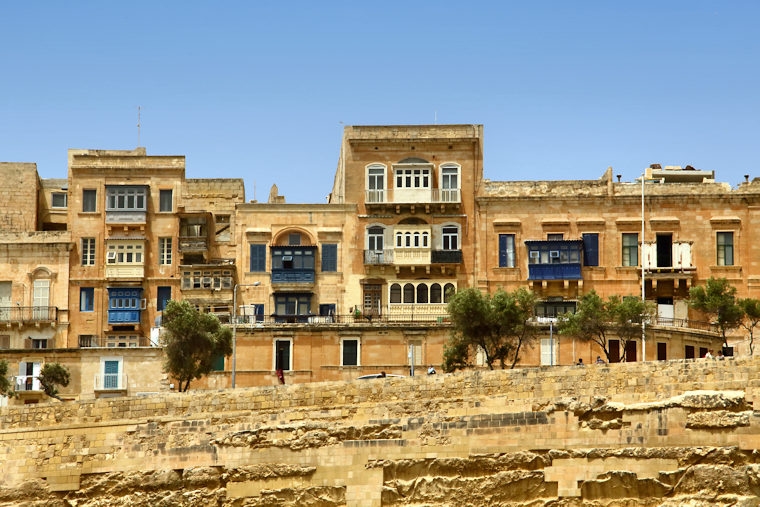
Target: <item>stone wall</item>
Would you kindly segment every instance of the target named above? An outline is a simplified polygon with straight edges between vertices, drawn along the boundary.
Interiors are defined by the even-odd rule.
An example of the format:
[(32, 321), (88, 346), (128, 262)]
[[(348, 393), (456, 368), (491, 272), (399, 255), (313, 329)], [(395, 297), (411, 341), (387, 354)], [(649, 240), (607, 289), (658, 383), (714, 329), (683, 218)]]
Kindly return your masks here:
[(760, 360), (749, 358), (544, 368), (462, 373), (398, 379), (308, 384), (3, 408), (0, 414), (0, 460), (5, 465), (0, 485), (0, 506), (21, 505), (133, 506), (138, 505), (315, 505), (323, 506), (438, 505), (755, 505), (760, 491), (760, 421), (752, 407), (759, 388)]
[(39, 186), (36, 164), (32, 163), (18, 163), (0, 162), (0, 200), (3, 204), (3, 212), (0, 218), (0, 232), (11, 232), (34, 231), (37, 227), (37, 201)]

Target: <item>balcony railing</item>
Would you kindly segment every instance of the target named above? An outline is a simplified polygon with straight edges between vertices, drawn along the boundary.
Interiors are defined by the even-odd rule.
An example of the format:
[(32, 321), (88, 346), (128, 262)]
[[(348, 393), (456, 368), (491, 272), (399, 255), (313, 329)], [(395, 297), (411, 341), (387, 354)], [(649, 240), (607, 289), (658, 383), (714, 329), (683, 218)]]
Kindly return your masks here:
[(436, 264), (460, 264), (462, 261), (462, 250), (433, 250), (431, 253), (431, 263)]
[(271, 280), (272, 283), (314, 283), (315, 277), (315, 273), (314, 269), (272, 269)]
[[(461, 203), (461, 189), (436, 189), (396, 189), (392, 191), (385, 189), (365, 190), (365, 204), (384, 204), (407, 203), (433, 204), (446, 203)], [(390, 200), (389, 196), (394, 196)]]
[(578, 280), (582, 279), (581, 274), (581, 267), (580, 263), (566, 263), (562, 264), (529, 264), (529, 280)]
[(194, 237), (179, 237), (179, 248), (180, 252), (203, 252), (207, 251), (208, 247), (208, 239), (205, 237)]
[(94, 390), (126, 390), (127, 386), (127, 374), (96, 374), (94, 377)]
[(38, 378), (37, 376), (27, 375), (21, 375), (13, 377), (13, 389), (18, 392), (43, 391)]
[(56, 322), (58, 308), (50, 306), (35, 306), (29, 307), (11, 306), (0, 307), (0, 322), (8, 323), (19, 322), (23, 323), (32, 322)]
[(390, 249), (384, 250), (364, 250), (364, 264), (373, 265), (386, 265), (393, 264), (394, 260), (394, 250)]
[(379, 314), (372, 312), (368, 313), (324, 316), (316, 315), (291, 315), (237, 316), (237, 329), (243, 329), (267, 327), (271, 326), (308, 325), (343, 325), (359, 324), (363, 325), (372, 324), (391, 325), (396, 324), (401, 325), (413, 323), (441, 325), (448, 324), (448, 315), (445, 310), (446, 305), (424, 305), (417, 305), (416, 310), (400, 308), (405, 305), (390, 305), (400, 307), (387, 312)]

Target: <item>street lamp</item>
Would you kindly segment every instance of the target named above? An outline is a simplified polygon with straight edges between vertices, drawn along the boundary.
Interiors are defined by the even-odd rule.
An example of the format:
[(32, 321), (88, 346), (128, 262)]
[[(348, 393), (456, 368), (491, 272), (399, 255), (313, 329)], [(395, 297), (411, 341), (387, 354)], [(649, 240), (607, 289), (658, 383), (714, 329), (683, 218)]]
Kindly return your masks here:
[[(646, 310), (645, 288), (645, 276), (644, 253), (645, 218), (645, 196), (644, 185), (646, 181), (653, 182), (660, 181), (659, 179), (653, 178), (646, 179), (646, 170), (641, 177), (641, 293), (642, 303), (644, 306), (644, 310)], [(646, 361), (645, 321), (646, 311), (642, 315), (641, 324), (642, 362)]]
[[(646, 300), (645, 297), (645, 277), (644, 254), (645, 221), (644, 192), (644, 186), (646, 177), (646, 173), (643, 173), (641, 179), (641, 293), (642, 303), (645, 309)], [(642, 315), (641, 324), (642, 362), (646, 362), (646, 351), (645, 328), (645, 311)]]
[(232, 388), (236, 388), (236, 346), (237, 324), (237, 317), (236, 313), (237, 305), (237, 291), (239, 287), (258, 286), (262, 283), (258, 281), (248, 284), (235, 284), (233, 290), (232, 326), (232, 354), (231, 377), (231, 384)]

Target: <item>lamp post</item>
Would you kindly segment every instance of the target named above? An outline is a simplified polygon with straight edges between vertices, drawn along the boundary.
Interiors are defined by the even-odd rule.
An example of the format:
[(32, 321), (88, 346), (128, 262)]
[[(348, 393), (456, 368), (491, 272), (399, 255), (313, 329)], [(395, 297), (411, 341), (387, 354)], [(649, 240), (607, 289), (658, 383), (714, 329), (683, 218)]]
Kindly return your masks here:
[[(645, 218), (645, 188), (644, 186), (646, 181), (654, 182), (659, 180), (655, 178), (651, 178), (647, 179), (646, 172), (641, 175), (641, 293), (642, 303), (644, 306), (644, 311), (646, 302), (645, 295), (645, 276), (644, 253)], [(646, 361), (645, 321), (646, 310), (642, 315), (641, 329), (642, 333), (641, 337), (642, 347), (642, 361)]]
[(237, 317), (236, 313), (237, 303), (237, 292), (239, 287), (258, 286), (262, 283), (257, 281), (249, 284), (235, 284), (233, 288), (233, 298), (232, 321), (232, 354), (231, 377), (231, 384), (232, 388), (236, 388), (236, 347), (237, 325)]
[[(644, 254), (645, 217), (644, 184), (645, 184), (646, 174), (644, 173), (641, 178), (641, 258), (641, 290), (642, 304), (645, 306), (646, 301), (645, 296), (645, 277)], [(645, 328), (645, 311), (642, 315), (641, 324), (642, 362), (646, 362), (646, 351)]]

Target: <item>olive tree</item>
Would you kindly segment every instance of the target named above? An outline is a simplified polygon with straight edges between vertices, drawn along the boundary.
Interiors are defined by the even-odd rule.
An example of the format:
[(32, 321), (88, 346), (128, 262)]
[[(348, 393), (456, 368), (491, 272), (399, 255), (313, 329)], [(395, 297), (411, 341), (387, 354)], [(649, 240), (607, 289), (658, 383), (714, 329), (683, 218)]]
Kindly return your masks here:
[(749, 345), (749, 355), (753, 355), (754, 345), (754, 330), (760, 323), (760, 300), (753, 298), (747, 298), (743, 299), (739, 299), (738, 302), (744, 313), (744, 317), (741, 322), (741, 326), (748, 331)]
[(6, 360), (0, 360), (0, 395), (13, 396), (12, 384), (10, 379), (8, 375), (9, 369), (8, 364)]
[(444, 370), (450, 371), (471, 366), (474, 355), (481, 350), (485, 357), (485, 363), (492, 369), (497, 361), (503, 369), (509, 363), (512, 369), (519, 360), (521, 349), (535, 340), (536, 329), (530, 322), (534, 315), (536, 296), (522, 287), (511, 293), (499, 288), (492, 296), (474, 288), (467, 288), (451, 296), (447, 307), (452, 327), (452, 332), (444, 347)]
[(727, 346), (726, 335), (729, 330), (736, 328), (740, 325), (744, 316), (744, 311), (737, 301), (736, 296), (737, 290), (724, 278), (716, 278), (710, 277), (703, 286), (692, 287), (689, 291), (689, 305), (693, 308), (706, 314), (715, 320), (725, 346)]
[(56, 362), (51, 363), (45, 363), (41, 369), (37, 378), (44, 393), (48, 396), (62, 401), (58, 395), (59, 391), (59, 386), (65, 387), (69, 385), (70, 381), (70, 372), (66, 367)]
[(192, 381), (200, 378), (212, 371), (215, 360), (220, 356), (230, 356), (232, 352), (232, 333), (229, 327), (223, 326), (215, 315), (198, 311), (189, 302), (169, 300), (164, 310), (162, 322), (164, 329), (161, 338), (165, 353), (165, 369), (178, 383), (179, 392), (187, 391)]
[(589, 341), (597, 344), (604, 353), (608, 362), (620, 359), (611, 357), (609, 339), (619, 339), (623, 350), (627, 349), (628, 343), (637, 339), (641, 334), (642, 319), (647, 320), (654, 314), (653, 309), (638, 297), (632, 296), (621, 297), (615, 294), (604, 299), (593, 290), (580, 297), (575, 313), (566, 313), (558, 319), (558, 333), (573, 336), (582, 340)]

